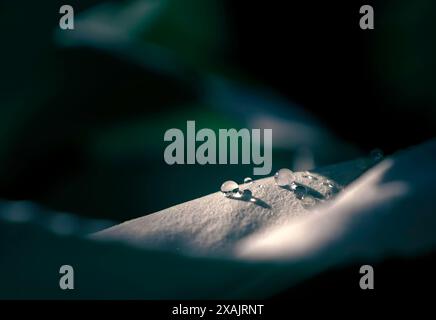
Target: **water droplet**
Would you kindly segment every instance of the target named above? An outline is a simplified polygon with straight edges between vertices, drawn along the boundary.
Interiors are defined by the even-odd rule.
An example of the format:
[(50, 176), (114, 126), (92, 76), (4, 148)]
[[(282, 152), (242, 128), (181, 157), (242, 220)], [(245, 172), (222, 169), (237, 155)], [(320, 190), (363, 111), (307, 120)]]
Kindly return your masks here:
[(307, 188), (301, 185), (297, 185), (294, 190), (295, 196), (300, 200), (304, 199), (307, 194)]
[(330, 181), (326, 181), (322, 182), (322, 185), (326, 186), (330, 188), (334, 188), (336, 186)]
[(318, 178), (310, 174), (310, 172), (306, 171), (303, 176), (303, 178), (306, 178), (310, 180), (318, 180)]
[(290, 185), (293, 181), (293, 172), (290, 170), (286, 168), (283, 168), (276, 172), (275, 176), (274, 174), (275, 183), (279, 186), (285, 186)]
[(252, 178), (248, 177), (247, 176), (244, 180), (244, 183), (247, 184), (251, 184), (253, 182)]
[(382, 160), (384, 156), (383, 151), (380, 149), (375, 149), (370, 152), (370, 157), (374, 162), (378, 162)]
[(323, 196), (327, 199), (329, 199), (336, 195), (336, 194), (340, 192), (341, 188), (337, 185), (331, 181), (327, 181), (329, 180), (325, 181), (322, 184), (328, 187), (328, 189), (325, 193), (325, 196)]
[(233, 196), (239, 193), (239, 186), (235, 181), (229, 180), (227, 181), (225, 181), (221, 186), (221, 191), (226, 197)]

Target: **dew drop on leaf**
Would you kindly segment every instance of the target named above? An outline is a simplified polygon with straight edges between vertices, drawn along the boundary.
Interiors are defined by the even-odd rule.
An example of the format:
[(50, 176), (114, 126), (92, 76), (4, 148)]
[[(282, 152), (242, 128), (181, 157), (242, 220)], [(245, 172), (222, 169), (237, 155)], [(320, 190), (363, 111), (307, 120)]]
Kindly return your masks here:
[(248, 177), (247, 176), (244, 180), (244, 183), (247, 184), (251, 184), (253, 182), (252, 178)]
[(275, 176), (274, 174), (275, 183), (279, 186), (285, 186), (290, 185), (293, 181), (293, 173), (290, 169), (284, 168), (276, 172)]
[(237, 196), (240, 194), (239, 187), (239, 186), (236, 182), (232, 180), (227, 180), (229, 181), (225, 181), (221, 186), (221, 191), (226, 197)]

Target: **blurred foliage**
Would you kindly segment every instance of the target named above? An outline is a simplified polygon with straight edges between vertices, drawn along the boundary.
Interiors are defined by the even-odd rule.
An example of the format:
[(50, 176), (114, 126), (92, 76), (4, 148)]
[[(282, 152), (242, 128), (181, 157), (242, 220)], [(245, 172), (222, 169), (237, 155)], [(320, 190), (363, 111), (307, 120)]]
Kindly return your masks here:
[[(402, 0), (385, 4), (383, 8), (386, 14), (384, 19), (379, 21), (381, 34), (378, 38), (376, 50), (377, 63), (379, 68), (377, 73), (384, 83), (391, 87), (408, 100), (423, 99), (436, 103), (436, 76), (434, 72), (436, 68), (436, 44), (434, 40), (436, 29), (435, 23), (436, 19), (435, 2), (430, 0), (412, 1)], [(419, 108), (424, 104), (419, 104), (415, 106)]]

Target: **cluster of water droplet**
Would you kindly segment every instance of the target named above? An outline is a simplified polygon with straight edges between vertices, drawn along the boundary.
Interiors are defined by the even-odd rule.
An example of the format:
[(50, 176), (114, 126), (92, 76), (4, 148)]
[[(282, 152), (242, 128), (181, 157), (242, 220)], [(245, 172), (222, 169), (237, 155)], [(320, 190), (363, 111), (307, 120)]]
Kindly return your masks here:
[[(276, 185), (293, 192), (296, 198), (302, 201), (302, 205), (306, 207), (310, 207), (317, 203), (320, 199), (315, 199), (313, 195), (309, 191), (309, 189), (305, 184), (301, 183), (301, 179), (298, 179), (292, 170), (286, 168), (282, 168), (275, 173), (274, 178)], [(252, 178), (248, 177), (244, 179), (245, 189), (242, 191), (240, 185), (236, 182), (232, 180), (225, 181), (221, 186), (221, 191), (227, 198), (240, 199), (244, 200), (246, 198), (251, 201), (253, 199), (252, 192), (248, 187), (253, 184)], [(320, 186), (327, 187), (327, 191), (324, 192), (323, 199), (329, 199), (336, 195), (341, 189), (337, 184), (329, 180), (322, 179), (322, 181), (318, 182)], [(301, 177), (308, 180), (310, 187), (319, 180), (319, 178), (307, 171), (306, 170)], [(379, 152), (373, 156), (380, 160)], [(263, 187), (259, 183), (256, 187)]]
[[(241, 198), (246, 197), (251, 199), (252, 195), (252, 192), (248, 189), (242, 190), (240, 189), (240, 185), (236, 182), (232, 180), (229, 180), (224, 182), (221, 186), (221, 191), (226, 197), (233, 198)], [(244, 183), (247, 187), (251, 185), (253, 182), (252, 178), (248, 177), (244, 178)]]

